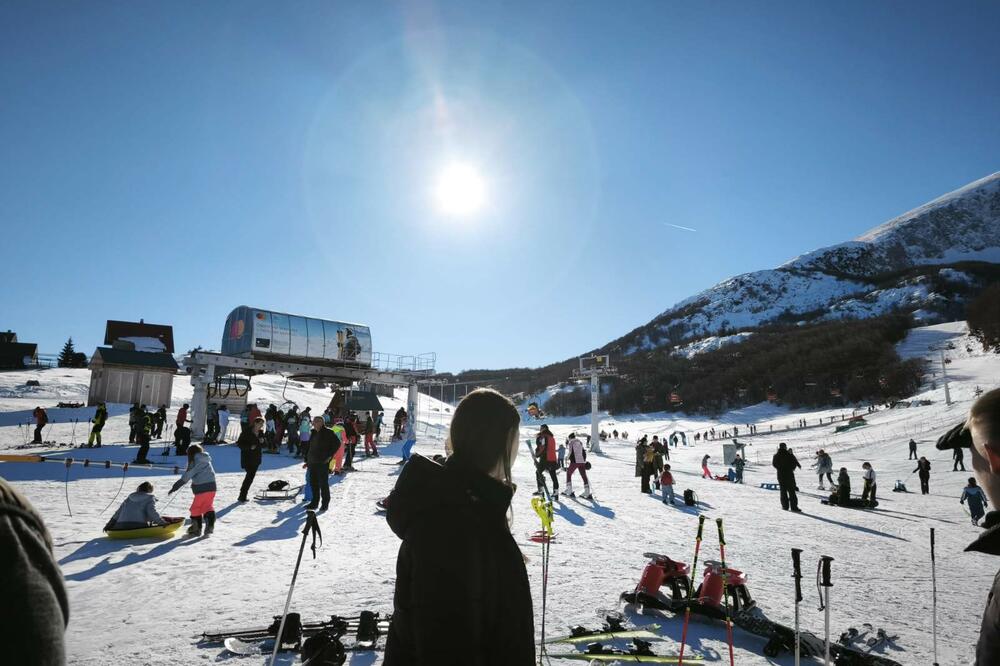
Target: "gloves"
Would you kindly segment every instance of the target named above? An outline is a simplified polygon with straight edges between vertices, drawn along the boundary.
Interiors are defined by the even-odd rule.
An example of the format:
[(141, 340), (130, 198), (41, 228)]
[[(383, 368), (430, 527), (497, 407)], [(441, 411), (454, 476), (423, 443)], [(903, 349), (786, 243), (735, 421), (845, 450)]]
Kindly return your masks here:
[(184, 484), (183, 480), (178, 479), (173, 485), (170, 490), (168, 494), (173, 494), (171, 493), (175, 492), (181, 488)]

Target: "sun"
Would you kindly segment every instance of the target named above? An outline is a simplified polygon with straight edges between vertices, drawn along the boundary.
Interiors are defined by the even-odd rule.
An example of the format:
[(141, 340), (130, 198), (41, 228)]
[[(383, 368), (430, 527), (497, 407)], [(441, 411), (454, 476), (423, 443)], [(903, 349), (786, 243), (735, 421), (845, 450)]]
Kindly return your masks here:
[(483, 208), (487, 198), (486, 183), (478, 169), (472, 165), (465, 163), (452, 163), (443, 169), (438, 175), (435, 186), (434, 193), (435, 202), (439, 211), (447, 215), (458, 216), (468, 216), (474, 214)]

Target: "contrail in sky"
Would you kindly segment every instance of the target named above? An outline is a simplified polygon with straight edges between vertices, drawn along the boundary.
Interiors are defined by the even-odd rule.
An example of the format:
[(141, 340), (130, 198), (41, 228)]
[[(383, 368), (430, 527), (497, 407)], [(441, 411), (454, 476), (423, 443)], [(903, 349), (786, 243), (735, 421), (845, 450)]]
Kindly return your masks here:
[(674, 224), (670, 223), (664, 223), (665, 225), (681, 230), (692, 232), (697, 232), (697, 230), (689, 227)]

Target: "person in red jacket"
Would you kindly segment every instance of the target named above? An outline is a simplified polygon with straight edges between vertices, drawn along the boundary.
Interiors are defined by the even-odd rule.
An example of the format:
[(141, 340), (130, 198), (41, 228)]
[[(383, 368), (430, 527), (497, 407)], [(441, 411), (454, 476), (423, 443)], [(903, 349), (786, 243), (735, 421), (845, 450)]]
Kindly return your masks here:
[(187, 415), (188, 415), (189, 405), (186, 403), (184, 403), (178, 412), (175, 420), (175, 424), (176, 428), (186, 427), (185, 425), (188, 420)]
[(558, 466), (558, 457), (556, 441), (548, 426), (543, 424), (536, 438), (535, 458), (536, 468), (537, 495), (543, 495), (543, 473), (548, 472), (552, 481), (552, 493), (555, 497), (559, 492), (559, 487), (557, 474)]

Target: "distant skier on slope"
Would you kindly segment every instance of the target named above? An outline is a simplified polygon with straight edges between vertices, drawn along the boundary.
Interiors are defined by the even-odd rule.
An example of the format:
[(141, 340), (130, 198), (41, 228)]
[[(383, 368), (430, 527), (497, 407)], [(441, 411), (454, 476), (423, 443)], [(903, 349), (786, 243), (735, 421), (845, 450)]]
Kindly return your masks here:
[(931, 465), (929, 461), (924, 457), (920, 457), (917, 464), (917, 468), (912, 473), (917, 473), (920, 481), (922, 495), (923, 494), (929, 494), (929, 480)]
[(801, 468), (801, 464), (791, 451), (787, 449), (787, 443), (781, 442), (778, 450), (773, 457), (772, 464), (777, 471), (777, 477), (779, 485), (781, 506), (783, 510), (790, 510), (794, 512), (802, 512), (798, 507), (796, 492), (797, 488), (794, 473), (797, 468)]
[(961, 448), (957, 448), (954, 450), (953, 457), (954, 462), (953, 467), (953, 471), (959, 471), (957, 467), (961, 466), (961, 471), (966, 471), (964, 464), (964, 454)]
[(537, 489), (536, 494), (542, 494), (544, 485), (543, 474), (547, 472), (553, 484), (552, 495), (559, 495), (559, 488), (557, 472), (558, 466), (558, 456), (555, 438), (547, 425), (543, 423), (536, 438), (535, 456)]
[(832, 471), (833, 467), (832, 458), (821, 448), (816, 454), (816, 460), (814, 464), (819, 478), (819, 489), (824, 491), (824, 475), (830, 483), (831, 488), (835, 485), (832, 476)]
[(918, 459), (917, 452), (917, 444), (914, 439), (909, 440), (909, 455), (908, 459)]
[(983, 490), (977, 484), (975, 477), (968, 478), (968, 484), (964, 489), (959, 503), (964, 503), (968, 501), (972, 522), (972, 524), (978, 526), (979, 521), (985, 514), (985, 507), (989, 504)]
[(584, 490), (580, 497), (588, 499), (592, 497), (587, 472), (586, 453), (582, 442), (577, 437), (576, 433), (570, 434), (569, 447), (569, 465), (566, 475), (566, 487), (563, 493), (573, 498), (574, 494), (572, 483), (572, 478), (574, 471), (579, 470), (584, 484)]
[(702, 478), (706, 478), (710, 479), (714, 478), (708, 466), (708, 463), (711, 457), (709, 454), (703, 456), (701, 461), (702, 473)]

